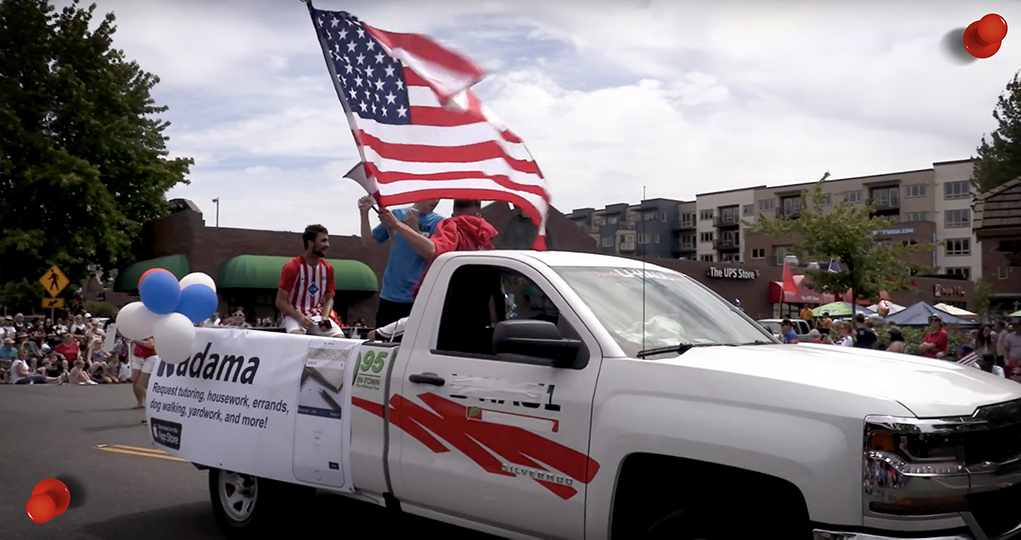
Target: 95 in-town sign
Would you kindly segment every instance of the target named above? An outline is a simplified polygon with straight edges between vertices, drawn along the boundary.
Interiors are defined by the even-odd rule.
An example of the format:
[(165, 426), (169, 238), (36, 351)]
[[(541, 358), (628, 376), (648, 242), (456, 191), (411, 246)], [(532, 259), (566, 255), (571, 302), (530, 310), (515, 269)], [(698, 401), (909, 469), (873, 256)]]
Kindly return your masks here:
[(743, 280), (754, 280), (757, 276), (757, 272), (743, 269), (741, 268), (727, 268), (709, 267), (707, 273), (708, 278)]

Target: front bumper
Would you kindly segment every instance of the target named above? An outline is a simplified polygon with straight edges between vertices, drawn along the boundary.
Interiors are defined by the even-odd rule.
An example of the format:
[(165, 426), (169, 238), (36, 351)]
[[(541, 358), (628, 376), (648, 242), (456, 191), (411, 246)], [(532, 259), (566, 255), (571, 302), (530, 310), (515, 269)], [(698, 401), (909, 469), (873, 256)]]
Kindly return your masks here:
[[(840, 532), (829, 530), (815, 529), (813, 537), (814, 540), (906, 540), (905, 537), (897, 537), (880, 535), (871, 533), (849, 532)], [(933, 536), (919, 537), (915, 536), (909, 537), (913, 540), (976, 540), (975, 536), (967, 535), (952, 535), (950, 536)]]
[(984, 534), (970, 515), (965, 515), (965, 520), (968, 524), (968, 528), (974, 532), (965, 532), (950, 534), (940, 534), (929, 536), (917, 533), (908, 535), (890, 536), (898, 533), (892, 532), (886, 533), (842, 532), (833, 528), (818, 528), (813, 531), (813, 540), (942, 540), (1016, 540), (1021, 539), (1021, 523), (1016, 527), (998, 536), (990, 537)]

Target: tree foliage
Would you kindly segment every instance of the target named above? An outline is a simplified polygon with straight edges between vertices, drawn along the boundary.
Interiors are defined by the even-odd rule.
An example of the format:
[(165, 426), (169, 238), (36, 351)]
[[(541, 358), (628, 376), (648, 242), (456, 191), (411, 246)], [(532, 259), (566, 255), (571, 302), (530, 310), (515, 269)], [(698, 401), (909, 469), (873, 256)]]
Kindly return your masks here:
[[(766, 218), (761, 212), (756, 224), (748, 224), (750, 232), (775, 238), (796, 237), (801, 241), (795, 248), (801, 257), (813, 257), (820, 261), (821, 270), (808, 272), (814, 290), (840, 292), (852, 289), (855, 298), (877, 298), (881, 290), (891, 292), (911, 288), (911, 275), (926, 269), (904, 259), (907, 254), (922, 251), (930, 251), (935, 247), (929, 243), (879, 245), (874, 241), (873, 231), (889, 228), (892, 222), (873, 215), (874, 206), (862, 206), (844, 202), (837, 204), (827, 213), (822, 185), (830, 173), (826, 173), (811, 189), (802, 191), (802, 209), (799, 217)], [(834, 257), (842, 264), (843, 272), (829, 274), (826, 263)]]
[(0, 217), (4, 223), (0, 250), (4, 304), (11, 309), (32, 309), (43, 293), (34, 283), (52, 263), (60, 266), (74, 285), (83, 281), (91, 264), (102, 272), (132, 262), (131, 248), (143, 224), (170, 211), (164, 194), (178, 183), (186, 183), (192, 158), (169, 159), (164, 132), (170, 124), (155, 117), (168, 108), (156, 105), (149, 93), (160, 80), (112, 47), (115, 16), (110, 12), (90, 31), (95, 4), (86, 9), (78, 6), (78, 1), (58, 12), (44, 0), (4, 0), (0, 5)]
[(975, 280), (973, 287), (973, 300), (976, 313), (984, 317), (989, 315), (992, 301), (993, 293), (991, 284), (982, 277)]
[(983, 135), (980, 145), (977, 149), (979, 160), (975, 165), (972, 181), (975, 187), (982, 193), (1021, 176), (1021, 71), (1019, 71), (1007, 85), (1005, 90), (999, 97), (992, 116), (998, 121), (998, 127), (990, 135), (990, 141)]

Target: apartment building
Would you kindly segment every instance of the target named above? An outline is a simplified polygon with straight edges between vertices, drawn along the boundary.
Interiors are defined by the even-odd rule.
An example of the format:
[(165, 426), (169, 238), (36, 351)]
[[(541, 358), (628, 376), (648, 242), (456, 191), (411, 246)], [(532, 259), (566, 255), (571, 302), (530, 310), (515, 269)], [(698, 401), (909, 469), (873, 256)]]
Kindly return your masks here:
[(682, 220), (680, 213), (684, 204), (677, 200), (657, 198), (645, 200), (635, 206), (622, 203), (610, 205), (600, 210), (591, 208), (575, 209), (567, 217), (595, 240), (601, 252), (609, 254), (663, 258), (681, 258), (682, 249), (679, 237)]
[(755, 191), (763, 186), (696, 195), (696, 201), (698, 244), (697, 254), (700, 261), (707, 262), (742, 262), (742, 254), (745, 243), (745, 223), (752, 223), (756, 218), (754, 210)]
[[(805, 203), (803, 193), (814, 186), (816, 181), (778, 186), (761, 185), (725, 191), (697, 194), (695, 201), (652, 199), (638, 205), (614, 204), (600, 210), (590, 208), (575, 210), (568, 217), (592, 235), (605, 254), (642, 255), (641, 248), (647, 256), (680, 259), (696, 259), (703, 262), (740, 262), (748, 264), (781, 265), (788, 254), (799, 255), (797, 238), (773, 238), (750, 234), (746, 229), (761, 216), (768, 218), (784, 216), (795, 218), (801, 215)], [(889, 220), (893, 226), (872, 232), (877, 243), (890, 245), (896, 242), (920, 243), (944, 240), (946, 244), (933, 251), (918, 252), (911, 255), (913, 262), (937, 268), (937, 273), (968, 279), (981, 275), (981, 248), (972, 228), (972, 201), (974, 194), (970, 181), (974, 160), (935, 162), (931, 168), (842, 179), (829, 179), (824, 182), (825, 211), (844, 201), (861, 206), (875, 202), (875, 213)], [(657, 224), (641, 238), (650, 242), (642, 245), (637, 231), (629, 224), (646, 221)]]

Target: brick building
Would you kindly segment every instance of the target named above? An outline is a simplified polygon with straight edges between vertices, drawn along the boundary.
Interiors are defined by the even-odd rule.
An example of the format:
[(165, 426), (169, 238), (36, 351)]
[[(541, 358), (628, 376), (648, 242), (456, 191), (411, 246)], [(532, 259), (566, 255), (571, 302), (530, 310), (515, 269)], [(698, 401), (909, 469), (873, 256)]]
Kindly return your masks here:
[[(251, 318), (276, 318), (275, 294), (281, 268), (287, 261), (303, 252), (301, 233), (210, 227), (206, 226), (201, 211), (190, 201), (176, 198), (172, 203), (173, 211), (170, 215), (145, 225), (142, 234), (143, 251), (136, 254), (137, 262), (119, 271), (111, 294), (120, 300), (114, 305), (121, 305), (137, 298), (137, 284), (141, 275), (150, 268), (159, 267), (169, 269), (179, 278), (191, 272), (204, 272), (216, 280), (220, 301), (219, 312), (221, 316), (241, 306)], [(371, 242), (369, 248), (363, 247), (360, 237), (331, 235), (327, 259), (334, 265), (337, 288), (335, 310), (346, 323), (362, 319), (371, 326), (374, 322), (379, 289), (388, 258), (388, 246)], [(537, 231), (521, 212), (504, 203), (494, 203), (483, 208), (483, 216), (502, 232), (495, 242), (499, 249), (529, 249)], [(569, 249), (575, 251), (596, 251), (594, 240), (576, 228), (560, 213), (552, 209), (547, 224), (548, 242), (552, 249)]]
[(1021, 178), (1004, 184), (977, 197), (974, 206), (974, 233), (981, 243), (982, 278), (990, 284), (992, 293), (991, 310), (1012, 312), (1021, 309)]

